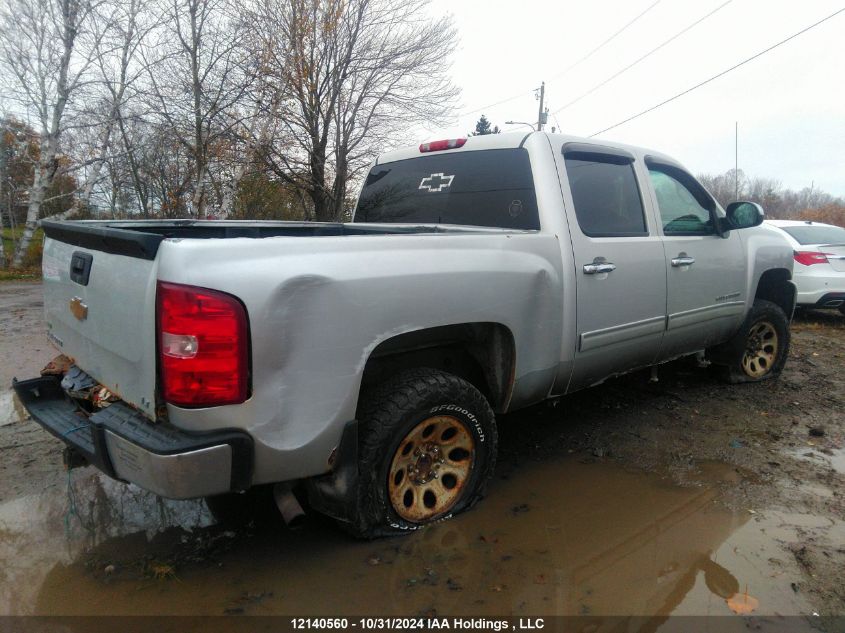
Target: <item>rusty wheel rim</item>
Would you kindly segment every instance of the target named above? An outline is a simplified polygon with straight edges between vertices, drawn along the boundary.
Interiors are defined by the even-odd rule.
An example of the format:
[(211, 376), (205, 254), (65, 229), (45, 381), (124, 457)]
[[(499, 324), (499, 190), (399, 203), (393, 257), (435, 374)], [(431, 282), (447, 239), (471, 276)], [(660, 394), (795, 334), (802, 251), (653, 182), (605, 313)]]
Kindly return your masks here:
[(434, 416), (421, 421), (400, 442), (393, 456), (388, 474), (388, 492), (393, 509), (403, 519), (410, 522), (421, 523), (443, 516), (455, 506), (472, 472), (475, 460), (475, 440), (469, 430), (456, 418), (449, 416)]
[(777, 331), (769, 321), (761, 321), (752, 326), (746, 340), (746, 347), (742, 362), (742, 367), (746, 374), (754, 378), (762, 377), (770, 371), (776, 361), (778, 350), (778, 338)]

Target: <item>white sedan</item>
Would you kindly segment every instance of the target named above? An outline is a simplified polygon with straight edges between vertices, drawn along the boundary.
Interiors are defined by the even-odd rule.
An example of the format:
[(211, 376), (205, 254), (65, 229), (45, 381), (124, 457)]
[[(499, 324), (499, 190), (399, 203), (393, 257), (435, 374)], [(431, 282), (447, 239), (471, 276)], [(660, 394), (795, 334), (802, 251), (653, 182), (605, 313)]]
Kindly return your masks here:
[(767, 220), (765, 224), (780, 232), (793, 248), (795, 261), (793, 279), (797, 287), (797, 304), (801, 307), (824, 308), (837, 308), (845, 315), (845, 228), (833, 225), (809, 221), (777, 220)]

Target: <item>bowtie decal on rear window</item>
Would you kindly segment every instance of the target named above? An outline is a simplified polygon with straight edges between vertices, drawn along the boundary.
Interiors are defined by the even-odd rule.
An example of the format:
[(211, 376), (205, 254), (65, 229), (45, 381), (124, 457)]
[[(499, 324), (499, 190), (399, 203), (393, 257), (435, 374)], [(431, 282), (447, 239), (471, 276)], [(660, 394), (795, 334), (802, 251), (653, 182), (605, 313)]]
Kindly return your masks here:
[(445, 175), (442, 173), (434, 173), (427, 177), (422, 178), (419, 188), (421, 190), (426, 190), (430, 192), (439, 192), (451, 186), (453, 180), (455, 176), (453, 175)]

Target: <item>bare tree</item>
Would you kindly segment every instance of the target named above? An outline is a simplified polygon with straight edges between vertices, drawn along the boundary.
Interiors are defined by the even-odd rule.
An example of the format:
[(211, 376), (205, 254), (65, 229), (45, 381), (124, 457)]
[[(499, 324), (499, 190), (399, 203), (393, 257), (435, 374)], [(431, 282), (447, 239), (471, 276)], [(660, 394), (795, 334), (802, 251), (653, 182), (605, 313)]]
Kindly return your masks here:
[(261, 50), (256, 58), (254, 50), (251, 62), (251, 73), (254, 78), (253, 90), (245, 96), (244, 102), (249, 102), (251, 114), (230, 130), (232, 156), (229, 161), (230, 171), (222, 186), (223, 191), (218, 215), (218, 219), (224, 219), (232, 214), (240, 183), (249, 172), (258, 169), (261, 163), (259, 156), (261, 152), (269, 143), (279, 115), (279, 107), (282, 96), (278, 86), (267, 79), (267, 62), (270, 57), (267, 50)]
[(245, 68), (244, 26), (239, 16), (240, 9), (234, 0), (170, 0), (167, 6), (165, 26), (158, 34), (158, 41), (147, 47), (151, 99), (161, 120), (191, 155), (194, 163), (193, 193), (191, 213), (197, 217), (206, 217), (208, 192), (209, 170), (215, 161), (214, 153), (221, 143), (240, 122), (244, 115), (237, 107), (251, 86), (252, 79)]
[(360, 23), (350, 20), (344, 23), (344, 40), (349, 42), (350, 55), (348, 68), (341, 74), (338, 88), (340, 95), (336, 106), (332, 219), (341, 219), (346, 211), (348, 183), (367, 167), (376, 154), (403, 141), (410, 122), (436, 124), (444, 122), (459, 92), (447, 76), (458, 37), (449, 19), (433, 20), (428, 16), (428, 1), (383, 0), (379, 2), (360, 1)]
[(96, 43), (95, 67), (97, 72), (96, 83), (102, 95), (85, 114), (93, 121), (97, 121), (95, 137), (89, 160), (83, 162), (87, 172), (84, 185), (68, 210), (53, 217), (63, 219), (77, 215), (81, 209), (88, 207), (95, 188), (100, 184), (101, 174), (108, 160), (122, 140), (126, 151), (132, 150), (125, 146), (126, 137), (120, 133), (126, 124), (125, 115), (128, 92), (137, 88), (136, 84), (145, 77), (145, 70), (140, 59), (139, 48), (156, 24), (149, 13), (144, 13), (144, 0), (109, 0), (91, 23), (99, 31)]
[(97, 5), (89, 0), (10, 0), (0, 12), (0, 57), (8, 70), (4, 77), (13, 85), (12, 89), (20, 108), (33, 115), (40, 127), (40, 145), (29, 199), (25, 228), (16, 249), (13, 265), (20, 266), (35, 230), (45, 195), (53, 181), (59, 168), (58, 156), (61, 138), (66, 126), (66, 109), (71, 101), (85, 85), (87, 76), (97, 50), (96, 41), (97, 35), (88, 28)]
[(746, 188), (747, 182), (747, 178), (742, 170), (734, 170), (732, 169), (724, 173), (716, 175), (706, 174), (699, 174), (697, 178), (721, 205), (724, 207), (732, 201), (739, 199)]
[(833, 196), (819, 189), (812, 187), (806, 187), (798, 191), (784, 188), (779, 180), (761, 177), (747, 177), (742, 170), (731, 169), (720, 175), (700, 174), (697, 178), (723, 207), (735, 200), (747, 200), (761, 204), (768, 216), (774, 218), (792, 218), (806, 210), (810, 211), (826, 207), (845, 206), (845, 200)]
[(264, 147), (263, 160), (278, 178), (300, 189), (309, 200), (303, 214), (319, 221), (339, 220), (344, 211), (348, 184), (379, 150), (394, 142), (401, 132), (417, 122), (439, 122), (446, 114), (458, 91), (448, 79), (449, 62), (457, 41), (450, 18), (428, 18), (429, 0), (262, 0), (253, 21), (262, 40), (262, 51), (268, 51), (267, 76), (276, 83), (280, 110), (273, 142)]
[[(245, 178), (249, 198), (265, 206), (282, 200), (281, 217), (296, 215), (325, 222), (342, 218), (348, 207), (350, 183), (360, 176), (375, 154), (401, 142), (412, 124), (442, 122), (458, 92), (446, 76), (457, 39), (450, 19), (430, 17), (429, 0), (259, 0), (249, 3), (227, 0), (12, 0), (0, 10), (0, 72), (9, 89), (0, 94), (11, 110), (38, 124), (29, 164), (31, 186), (19, 187), (16, 194), (27, 202), (26, 230), (16, 250), (15, 263), (20, 264), (39, 218), (51, 212), (64, 219), (101, 207), (114, 216), (128, 214), (205, 217), (211, 209), (220, 217), (248, 215), (250, 210), (237, 202)], [(262, 182), (273, 188), (272, 196), (255, 196)]]

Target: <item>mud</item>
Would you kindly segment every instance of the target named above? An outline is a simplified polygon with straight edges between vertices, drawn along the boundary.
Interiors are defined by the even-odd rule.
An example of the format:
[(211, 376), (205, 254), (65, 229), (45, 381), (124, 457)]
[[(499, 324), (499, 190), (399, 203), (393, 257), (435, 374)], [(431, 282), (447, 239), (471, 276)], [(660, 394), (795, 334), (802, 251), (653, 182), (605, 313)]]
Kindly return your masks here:
[(844, 524), (812, 516), (770, 512), (758, 516), (720, 504), (719, 498), (742, 479), (735, 469), (717, 463), (702, 463), (695, 484), (682, 487), (657, 476), (629, 471), (612, 461), (586, 465), (576, 457), (547, 459), (522, 466), (519, 475), (496, 481), (486, 502), (476, 511), (404, 538), (368, 543), (351, 541), (327, 521), (314, 517), (297, 532), (258, 526), (235, 531), (216, 526), (202, 502), (170, 502), (108, 480), (93, 471), (74, 471), (67, 488), (7, 501), (0, 506), (0, 552), (7, 563), (0, 579), (0, 607), (5, 613), (55, 615), (121, 615), (160, 614), (283, 614), (342, 615), (457, 613), (500, 615), (550, 614), (663, 616), (671, 614), (730, 615), (727, 599), (746, 592), (760, 602), (759, 614), (798, 615), (814, 611), (810, 598), (790, 586), (802, 574), (797, 562), (784, 555), (784, 545), (796, 541), (799, 530), (807, 534), (825, 529), (845, 540)]
[[(111, 481), (91, 469), (62, 471), (58, 442), (16, 412), (13, 399), (0, 399), (0, 613), (59, 615), (135, 614), (298, 615), (544, 615), (644, 616), (657, 625), (668, 615), (733, 615), (729, 600), (757, 600), (755, 626), (769, 631), (766, 618), (781, 615), (808, 616), (790, 623), (791, 629), (824, 625), (821, 616), (845, 614), (845, 505), (843, 501), (845, 318), (817, 312), (795, 320), (792, 355), (782, 378), (768, 384), (725, 386), (708, 370), (682, 360), (661, 369), (657, 384), (640, 373), (500, 420), (501, 456), (488, 497), (471, 512), (403, 538), (364, 543), (351, 540), (328, 521), (312, 515), (299, 531), (257, 522), (239, 530), (216, 524), (203, 503), (166, 501)], [(53, 354), (42, 335), (38, 285), (0, 285), (2, 379), (33, 376)]]

